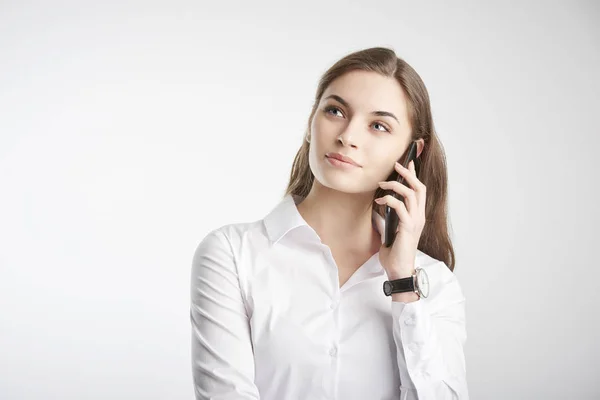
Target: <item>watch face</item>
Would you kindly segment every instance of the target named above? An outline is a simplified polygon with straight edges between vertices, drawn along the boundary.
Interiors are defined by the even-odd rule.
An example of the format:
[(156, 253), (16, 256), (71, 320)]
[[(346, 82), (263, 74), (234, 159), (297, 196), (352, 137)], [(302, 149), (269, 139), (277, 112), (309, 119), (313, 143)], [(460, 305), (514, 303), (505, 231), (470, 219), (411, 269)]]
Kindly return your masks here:
[(424, 269), (420, 268), (418, 268), (416, 274), (416, 278), (418, 289), (422, 297), (427, 297), (429, 294), (429, 282), (427, 274)]

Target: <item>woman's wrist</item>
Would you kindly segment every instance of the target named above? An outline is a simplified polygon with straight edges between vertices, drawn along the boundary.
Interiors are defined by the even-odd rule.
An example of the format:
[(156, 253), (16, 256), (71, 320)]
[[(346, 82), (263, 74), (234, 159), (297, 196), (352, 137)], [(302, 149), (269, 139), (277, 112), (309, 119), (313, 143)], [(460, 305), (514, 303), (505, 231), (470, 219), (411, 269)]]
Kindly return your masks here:
[(410, 266), (410, 267), (394, 269), (395, 270), (388, 271), (387, 276), (388, 274), (388, 280), (393, 280), (406, 278), (411, 277), (416, 273), (414, 266)]
[[(409, 267), (395, 269), (388, 272), (388, 280), (392, 281), (393, 280), (409, 278), (414, 277), (416, 271), (413, 265)], [(409, 303), (412, 302), (417, 301), (421, 298), (418, 293), (414, 291), (409, 291), (411, 292), (394, 293), (391, 295), (392, 301)]]
[(393, 303), (394, 302), (400, 302), (409, 303), (414, 302), (420, 300), (420, 296), (416, 292), (412, 291), (411, 292), (395, 293), (391, 295)]

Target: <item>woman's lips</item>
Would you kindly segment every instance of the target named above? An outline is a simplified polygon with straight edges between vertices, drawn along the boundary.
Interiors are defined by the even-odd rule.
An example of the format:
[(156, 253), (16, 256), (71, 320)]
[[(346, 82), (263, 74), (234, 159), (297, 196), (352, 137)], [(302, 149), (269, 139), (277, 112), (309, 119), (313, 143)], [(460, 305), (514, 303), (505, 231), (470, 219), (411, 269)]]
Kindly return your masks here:
[(326, 154), (326, 157), (329, 159), (335, 160), (353, 165), (353, 166), (360, 167), (360, 165), (351, 158), (340, 153), (335, 152), (331, 152)]
[(336, 167), (347, 168), (357, 168), (358, 166), (348, 162), (343, 161), (333, 157), (326, 156), (327, 161), (332, 165)]

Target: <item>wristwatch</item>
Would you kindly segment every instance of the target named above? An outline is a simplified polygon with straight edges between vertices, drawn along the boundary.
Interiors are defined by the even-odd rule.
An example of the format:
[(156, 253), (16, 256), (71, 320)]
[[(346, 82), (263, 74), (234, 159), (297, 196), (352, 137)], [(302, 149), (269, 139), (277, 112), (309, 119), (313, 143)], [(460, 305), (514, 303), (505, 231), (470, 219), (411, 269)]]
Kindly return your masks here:
[(414, 274), (410, 277), (393, 280), (388, 280), (383, 283), (383, 291), (386, 296), (390, 296), (394, 293), (400, 293), (413, 291), (421, 297), (426, 298), (429, 293), (429, 282), (427, 274), (425, 270), (421, 268), (416, 268)]

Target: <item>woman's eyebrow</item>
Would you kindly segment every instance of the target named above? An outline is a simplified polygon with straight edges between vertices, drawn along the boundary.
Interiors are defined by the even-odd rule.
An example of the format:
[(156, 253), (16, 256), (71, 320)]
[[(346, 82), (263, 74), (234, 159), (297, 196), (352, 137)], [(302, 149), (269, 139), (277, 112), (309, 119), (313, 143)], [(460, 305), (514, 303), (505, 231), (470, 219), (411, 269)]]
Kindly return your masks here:
[[(333, 94), (326, 97), (325, 100), (332, 98), (334, 99), (343, 105), (348, 108), (351, 108), (348, 102), (339, 96), (334, 94)], [(375, 111), (371, 112), (372, 115), (383, 116), (388, 116), (393, 118), (400, 124), (399, 120), (398, 119), (393, 113), (385, 111)]]

